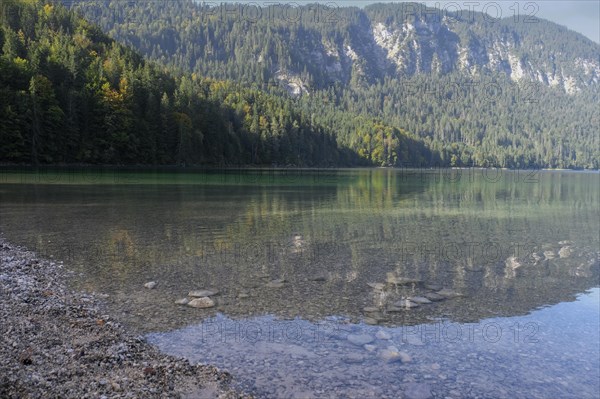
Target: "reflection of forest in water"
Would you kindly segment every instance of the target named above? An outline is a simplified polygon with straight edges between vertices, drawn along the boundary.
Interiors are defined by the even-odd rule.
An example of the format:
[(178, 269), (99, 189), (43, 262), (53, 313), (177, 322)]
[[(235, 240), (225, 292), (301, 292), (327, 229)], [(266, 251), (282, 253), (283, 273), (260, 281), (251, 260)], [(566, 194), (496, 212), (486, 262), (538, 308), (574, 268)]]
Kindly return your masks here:
[[(138, 179), (143, 184), (75, 185), (2, 185), (0, 189), (2, 219), (0, 227), (8, 238), (69, 262), (76, 271), (85, 273), (79, 284), (90, 291), (109, 292), (112, 304), (121, 309), (128, 320), (145, 328), (175, 328), (218, 310), (235, 317), (266, 314), (313, 319), (335, 314), (360, 319), (367, 316), (389, 325), (423, 322), (432, 317), (447, 317), (459, 321), (475, 321), (488, 316), (522, 314), (540, 306), (573, 299), (574, 295), (598, 284), (598, 209), (600, 185), (597, 174), (557, 172), (361, 170), (312, 174), (307, 171), (280, 175), (269, 172), (239, 172), (221, 175), (179, 177), (177, 186), (165, 184), (165, 176)], [(426, 294), (425, 285), (442, 285), (467, 296), (390, 314), (386, 306), (404, 296)], [(218, 306), (212, 311), (177, 310), (172, 302), (194, 288), (218, 287)], [(367, 283), (386, 282), (391, 274), (423, 281), (406, 285), (387, 284), (384, 290), (373, 290)], [(283, 288), (265, 288), (268, 281), (279, 278), (287, 279)], [(144, 281), (157, 280), (160, 286), (151, 292), (142, 288)], [(364, 314), (364, 307), (379, 307), (378, 313)]]

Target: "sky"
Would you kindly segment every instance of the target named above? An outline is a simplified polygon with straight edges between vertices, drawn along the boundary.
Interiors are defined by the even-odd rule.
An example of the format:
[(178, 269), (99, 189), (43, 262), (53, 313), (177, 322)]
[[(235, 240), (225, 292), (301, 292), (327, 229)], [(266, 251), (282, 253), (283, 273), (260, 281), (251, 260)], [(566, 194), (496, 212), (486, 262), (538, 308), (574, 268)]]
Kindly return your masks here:
[[(434, 1), (421, 1), (432, 7), (436, 6), (450, 10), (456, 10), (457, 6), (466, 12), (470, 9), (477, 11), (487, 11), (491, 16), (506, 17), (514, 16), (517, 8), (519, 17), (523, 18), (530, 14), (565, 26), (586, 36), (596, 42), (600, 44), (600, 0), (577, 0), (573, 1), (555, 0), (548, 0), (534, 1), (524, 0), (520, 1), (516, 0), (436, 0)], [(262, 6), (268, 4), (278, 4), (294, 3), (298, 4), (315, 3), (327, 3), (339, 6), (352, 6), (363, 7), (368, 4), (379, 3), (402, 2), (397, 0), (380, 0), (376, 1), (362, 0), (334, 0), (330, 1), (320, 0), (253, 0), (249, 1), (239, 0), (205, 0), (216, 3), (227, 2), (252, 3)]]

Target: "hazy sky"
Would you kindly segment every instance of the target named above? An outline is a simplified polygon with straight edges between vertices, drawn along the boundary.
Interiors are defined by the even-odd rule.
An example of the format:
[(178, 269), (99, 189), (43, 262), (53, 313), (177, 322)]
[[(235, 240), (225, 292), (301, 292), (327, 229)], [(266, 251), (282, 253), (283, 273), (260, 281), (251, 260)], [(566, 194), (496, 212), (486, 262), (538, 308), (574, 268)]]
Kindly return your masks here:
[[(448, 10), (456, 10), (458, 6), (467, 13), (469, 8), (475, 11), (487, 11), (490, 15), (506, 17), (514, 16), (517, 7), (521, 17), (532, 14), (541, 18), (546, 19), (565, 26), (584, 35), (600, 44), (600, 0), (577, 0), (573, 1), (555, 0), (532, 1), (502, 0), (494, 0), (490, 1), (484, 0), (436, 0), (434, 1), (421, 1), (430, 6), (447, 7)], [(302, 4), (309, 3), (328, 3), (340, 6), (354, 6), (361, 7), (374, 3), (402, 2), (387, 0), (372, 1), (366, 0), (334, 0), (330, 1), (318, 0), (251, 0), (247, 1), (241, 0), (204, 0), (208, 2), (220, 3), (226, 1), (244, 3), (253, 3), (261, 6), (271, 3), (285, 4), (290, 3)], [(497, 10), (496, 5), (500, 5), (501, 11)]]

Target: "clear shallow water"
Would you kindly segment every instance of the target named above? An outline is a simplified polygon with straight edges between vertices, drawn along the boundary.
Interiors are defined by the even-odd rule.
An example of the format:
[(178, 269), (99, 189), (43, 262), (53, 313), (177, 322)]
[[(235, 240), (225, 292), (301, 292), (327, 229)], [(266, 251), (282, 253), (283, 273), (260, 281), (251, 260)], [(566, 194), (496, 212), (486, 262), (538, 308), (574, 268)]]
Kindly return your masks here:
[[(268, 316), (234, 319), (221, 314), (201, 323), (170, 332), (149, 334), (149, 340), (163, 350), (202, 363), (215, 364), (228, 370), (234, 375), (244, 375), (242, 386), (246, 389), (274, 398), (349, 397), (399, 398), (413, 384), (425, 384), (434, 397), (597, 398), (600, 387), (600, 290), (596, 288), (579, 296), (575, 302), (563, 303), (535, 311), (527, 316), (484, 319), (477, 323), (455, 323), (442, 319), (422, 325), (383, 327), (352, 323), (332, 317), (317, 323), (302, 319), (282, 320)], [(412, 358), (409, 362), (387, 362), (381, 354), (388, 349), (405, 352)], [(366, 335), (374, 340), (366, 347), (352, 343), (348, 338), (357, 334)]]
[[(597, 290), (573, 302), (581, 293), (598, 286), (598, 271), (600, 179), (597, 173), (559, 172), (365, 170), (187, 172), (123, 172), (91, 170), (48, 170), (41, 173), (3, 170), (0, 174), (0, 230), (13, 242), (24, 244), (68, 263), (78, 276), (74, 283), (80, 289), (108, 294), (109, 305), (119, 320), (146, 334), (164, 350), (230, 368), (239, 382), (261, 394), (275, 396), (397, 396), (411, 390), (410, 382), (426, 382), (435, 395), (495, 397), (499, 396), (548, 397), (598, 396), (598, 337), (588, 331), (597, 322), (598, 306)], [(261, 331), (277, 330), (289, 323), (309, 332), (322, 324), (336, 339), (271, 342), (241, 340), (234, 345), (198, 344), (198, 336), (215, 317), (218, 325), (232, 320), (263, 325)], [(434, 324), (450, 334), (457, 329), (483, 329), (491, 323), (499, 323), (503, 331), (500, 342), (476, 341), (463, 343), (399, 341), (398, 334)], [(173, 304), (192, 289), (217, 288), (216, 308), (201, 310)], [(463, 295), (407, 310), (393, 308), (401, 298), (428, 294), (445, 287)], [(373, 336), (380, 328), (393, 334), (392, 344), (378, 339), (372, 353), (347, 341), (347, 335), (365, 332)], [(537, 329), (538, 343), (505, 342), (514, 323)], [(410, 354), (411, 363), (382, 363), (379, 353), (389, 345)], [(150, 279), (159, 283), (153, 291), (142, 287)], [(390, 284), (402, 278), (417, 280), (410, 284)], [(268, 282), (285, 279), (278, 289)], [(565, 341), (567, 336), (586, 337)]]

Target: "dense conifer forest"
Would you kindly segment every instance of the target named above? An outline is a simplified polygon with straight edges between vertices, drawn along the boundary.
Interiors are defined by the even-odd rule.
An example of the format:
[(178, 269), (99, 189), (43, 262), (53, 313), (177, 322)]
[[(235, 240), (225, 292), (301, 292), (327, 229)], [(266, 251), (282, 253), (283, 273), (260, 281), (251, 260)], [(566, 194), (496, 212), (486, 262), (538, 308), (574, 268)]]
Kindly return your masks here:
[[(188, 1), (92, 1), (62, 2), (7, 0), (1, 5), (0, 56), (0, 162), (16, 163), (189, 165), (398, 166), (445, 166), (599, 168), (600, 156), (597, 139), (598, 117), (598, 79), (581, 73), (569, 60), (598, 60), (600, 46), (558, 25), (543, 21), (535, 25), (511, 24), (509, 18), (487, 25), (479, 13), (471, 20), (455, 19), (451, 31), (437, 21), (413, 21), (427, 31), (414, 37), (419, 56), (403, 54), (403, 63), (392, 64), (381, 61), (368, 32), (402, 26), (399, 5), (375, 5), (363, 9), (347, 8), (309, 12), (309, 5), (293, 23), (264, 12), (251, 20), (233, 12)], [(532, 66), (540, 64), (555, 56), (554, 66), (579, 84), (570, 92), (540, 80), (516, 81), (501, 71), (489, 70), (481, 60), (466, 60), (474, 66), (469, 73), (459, 67), (464, 57), (449, 50), (461, 43), (483, 49), (496, 38), (520, 44), (515, 51)]]

